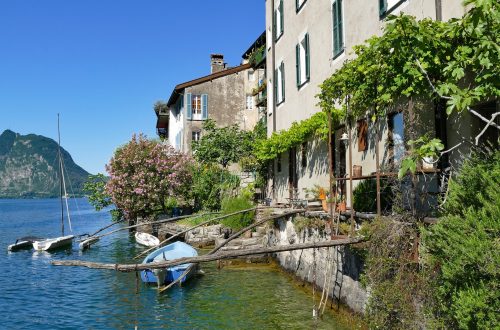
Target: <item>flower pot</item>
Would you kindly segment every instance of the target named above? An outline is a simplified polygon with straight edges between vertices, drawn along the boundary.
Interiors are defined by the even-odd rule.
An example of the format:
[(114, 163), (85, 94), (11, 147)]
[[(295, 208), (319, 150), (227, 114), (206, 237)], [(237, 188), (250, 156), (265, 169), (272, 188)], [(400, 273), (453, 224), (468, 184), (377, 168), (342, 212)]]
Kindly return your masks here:
[(358, 165), (353, 165), (353, 177), (361, 177), (362, 175), (362, 166)]
[(422, 169), (425, 170), (430, 170), (434, 169), (434, 163), (433, 165), (434, 159), (431, 157), (424, 157), (422, 161)]
[(346, 210), (346, 202), (344, 201), (337, 204), (337, 211), (340, 212), (345, 212)]

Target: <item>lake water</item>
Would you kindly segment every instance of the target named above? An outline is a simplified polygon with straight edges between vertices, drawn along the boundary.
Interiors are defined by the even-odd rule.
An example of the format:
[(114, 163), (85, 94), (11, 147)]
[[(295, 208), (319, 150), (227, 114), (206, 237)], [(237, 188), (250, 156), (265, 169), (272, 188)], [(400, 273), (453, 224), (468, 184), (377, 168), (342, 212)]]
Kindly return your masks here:
[[(144, 249), (136, 244), (126, 230), (104, 238), (91, 249), (81, 253), (76, 242), (72, 248), (51, 253), (28, 250), (7, 253), (7, 246), (20, 237), (29, 235), (51, 237), (60, 235), (60, 205), (57, 199), (40, 200), (0, 200), (0, 329), (24, 329), (30, 327), (38, 329), (140, 329), (319, 329), (346, 329), (351, 328), (337, 320), (333, 314), (327, 312), (319, 322), (312, 319), (312, 294), (299, 289), (289, 278), (271, 267), (229, 268), (217, 270), (214, 263), (201, 265), (206, 275), (194, 278), (183, 287), (175, 287), (166, 294), (158, 294), (155, 287), (139, 284), (136, 294), (135, 274), (71, 267), (56, 267), (49, 264), (52, 259), (78, 259), (105, 262), (129, 262), (133, 256)], [(90, 233), (110, 223), (110, 215), (106, 212), (95, 212), (83, 198), (71, 202), (73, 232), (77, 234)]]

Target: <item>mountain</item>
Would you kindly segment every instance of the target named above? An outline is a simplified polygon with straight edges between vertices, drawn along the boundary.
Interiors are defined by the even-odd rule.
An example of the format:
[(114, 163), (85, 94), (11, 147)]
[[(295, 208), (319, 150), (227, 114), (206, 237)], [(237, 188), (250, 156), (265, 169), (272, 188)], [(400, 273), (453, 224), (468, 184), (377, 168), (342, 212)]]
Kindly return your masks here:
[[(35, 134), (21, 135), (10, 130), (5, 130), (0, 136), (0, 198), (32, 198), (55, 197), (59, 196), (60, 186), (57, 153), (58, 155), (58, 146), (57, 142), (49, 138)], [(68, 195), (82, 195), (83, 184), (87, 179), (89, 173), (75, 163), (67, 151), (61, 148), (61, 152), (65, 167), (65, 178)]]

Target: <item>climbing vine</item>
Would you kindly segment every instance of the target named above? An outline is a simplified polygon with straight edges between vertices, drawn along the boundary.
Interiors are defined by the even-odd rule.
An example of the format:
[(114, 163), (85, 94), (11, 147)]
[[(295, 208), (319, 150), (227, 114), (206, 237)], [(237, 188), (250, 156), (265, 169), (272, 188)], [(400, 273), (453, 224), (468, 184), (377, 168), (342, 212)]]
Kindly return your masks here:
[[(493, 0), (466, 0), (463, 4), (473, 6), (462, 18), (443, 22), (426, 19), (417, 21), (415, 17), (403, 14), (389, 17), (382, 37), (375, 36), (367, 40), (365, 44), (354, 47), (355, 58), (348, 61), (321, 85), (321, 91), (318, 96), (323, 110), (330, 111), (339, 105), (349, 112), (349, 118), (358, 118), (370, 112), (374, 121), (379, 116), (383, 116), (399, 102), (412, 99), (446, 100), (447, 113), (468, 111), (475, 116), (477, 112), (470, 108), (477, 102), (500, 97), (499, 81), (500, 71), (499, 59), (500, 41), (500, 2)], [(418, 141), (427, 151), (419, 151), (406, 161), (406, 168), (414, 172), (416, 160), (423, 154), (429, 157), (429, 143), (437, 147), (437, 141)], [(443, 152), (441, 147), (432, 148), (431, 154), (437, 157)], [(491, 120), (487, 125), (492, 125)]]
[(293, 147), (297, 146), (312, 136), (317, 136), (321, 138), (326, 138), (328, 133), (327, 116), (325, 112), (318, 112), (308, 119), (292, 123), (291, 127), (287, 130), (283, 130), (278, 132), (274, 132), (269, 138), (258, 141), (255, 152), (257, 157), (260, 161), (265, 161), (275, 159), (277, 156)]

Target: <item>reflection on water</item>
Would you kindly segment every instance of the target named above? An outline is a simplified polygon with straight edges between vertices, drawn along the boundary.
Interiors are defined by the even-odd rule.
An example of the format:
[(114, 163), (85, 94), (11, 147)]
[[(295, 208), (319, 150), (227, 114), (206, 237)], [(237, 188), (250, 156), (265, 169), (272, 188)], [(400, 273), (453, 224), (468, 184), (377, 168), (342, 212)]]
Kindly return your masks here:
[[(51, 266), (50, 261), (54, 259), (79, 259), (106, 262), (127, 262), (143, 248), (136, 245), (132, 236), (125, 231), (104, 238), (89, 250), (81, 254), (76, 243), (69, 249), (52, 252), (26, 250), (8, 254), (5, 248), (17, 238), (33, 233), (48, 237), (58, 235), (58, 200), (1, 200), (0, 205), (0, 267), (0, 278), (3, 293), (0, 305), (3, 315), (2, 328), (17, 329), (35, 326), (39, 329), (62, 329), (83, 328), (87, 329), (120, 328), (132, 329), (136, 326), (140, 329), (161, 328), (180, 329), (343, 329), (331, 314), (326, 314), (316, 325), (312, 319), (312, 296), (297, 289), (289, 279), (270, 267), (259, 267), (218, 270), (213, 263), (203, 265), (205, 276), (197, 276), (182, 287), (177, 286), (167, 293), (160, 295), (154, 286), (146, 286), (140, 283), (136, 294), (136, 273), (121, 273), (83, 268)], [(92, 232), (109, 223), (108, 213), (95, 213), (84, 200), (79, 200), (80, 214), (74, 209), (72, 217), (75, 233)]]

